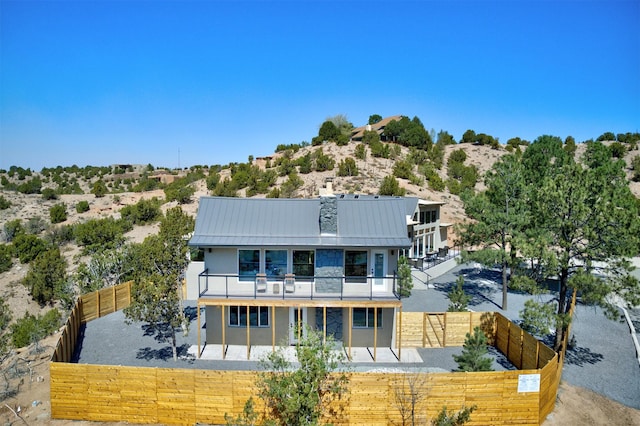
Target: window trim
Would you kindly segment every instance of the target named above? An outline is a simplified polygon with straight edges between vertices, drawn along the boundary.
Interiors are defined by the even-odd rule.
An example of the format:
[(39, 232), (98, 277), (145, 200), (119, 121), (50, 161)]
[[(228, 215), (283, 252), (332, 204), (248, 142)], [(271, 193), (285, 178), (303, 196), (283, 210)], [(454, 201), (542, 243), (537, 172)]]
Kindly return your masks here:
[[(260, 273), (261, 271), (263, 261), (262, 260), (262, 250), (255, 248), (243, 248), (237, 250), (236, 257), (237, 261), (238, 281), (254, 281), (257, 273)], [(241, 274), (240, 259), (240, 252), (247, 251), (258, 252), (257, 271), (252, 275)]]
[[(369, 267), (370, 257), (370, 252), (367, 250), (355, 250), (344, 250), (343, 272), (345, 277), (345, 282), (351, 284), (367, 284), (367, 278), (369, 275), (367, 272)], [(347, 253), (364, 253), (366, 259), (364, 266), (365, 275), (348, 275), (347, 270)], [(358, 264), (359, 267), (363, 265)]]
[[(296, 279), (309, 280), (313, 280), (315, 276), (316, 266), (316, 254), (315, 249), (291, 249), (291, 269), (292, 273), (296, 275)], [(300, 274), (296, 271), (295, 254), (297, 252), (306, 252), (311, 254), (311, 263), (299, 264), (300, 265), (310, 265), (312, 269), (312, 275), (304, 274)]]
[[(270, 310), (268, 306), (249, 306), (249, 316), (252, 316), (251, 310), (255, 308), (256, 310), (256, 319), (257, 321), (255, 325), (251, 324), (251, 320), (249, 317), (249, 328), (269, 328), (271, 323), (271, 314)], [(246, 328), (247, 324), (240, 321), (242, 313), (243, 311), (246, 315), (247, 306), (239, 305), (231, 305), (227, 307), (228, 319), (227, 323), (228, 327), (238, 328), (242, 327)], [(267, 317), (267, 324), (262, 324), (261, 319), (261, 311), (265, 310)], [(237, 314), (235, 315), (237, 319), (236, 323), (234, 324), (231, 323), (232, 317), (232, 309), (237, 309)]]
[[(374, 313), (376, 308), (364, 307), (353, 307), (353, 317), (355, 317), (355, 310), (364, 310), (365, 318), (365, 325), (356, 325), (354, 320), (352, 327), (354, 329), (374, 329)], [(378, 329), (383, 328), (383, 308), (377, 308), (377, 313), (378, 317), (377, 326)], [(372, 316), (370, 321), (369, 316)]]
[[(264, 270), (267, 276), (267, 280), (283, 280), (288, 272), (289, 264), (288, 259), (289, 261), (289, 250), (285, 249), (264, 249)], [(278, 274), (274, 274), (269, 271), (268, 266), (278, 265), (271, 261), (271, 265), (268, 265), (268, 260), (267, 253), (269, 252), (284, 252), (284, 263), (283, 270)]]

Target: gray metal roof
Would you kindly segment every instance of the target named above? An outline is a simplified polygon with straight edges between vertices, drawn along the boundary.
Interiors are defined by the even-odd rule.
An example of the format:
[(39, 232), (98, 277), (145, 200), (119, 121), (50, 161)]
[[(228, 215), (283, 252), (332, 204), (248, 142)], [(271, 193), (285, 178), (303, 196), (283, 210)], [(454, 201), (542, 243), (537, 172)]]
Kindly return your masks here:
[(298, 246), (321, 247), (407, 247), (411, 244), (407, 236), (406, 215), (406, 200), (402, 198), (390, 198), (337, 199), (338, 230), (335, 235), (320, 234), (320, 199), (269, 199), (247, 198), (201, 197), (194, 232), (188, 245), (201, 247), (228, 246)]

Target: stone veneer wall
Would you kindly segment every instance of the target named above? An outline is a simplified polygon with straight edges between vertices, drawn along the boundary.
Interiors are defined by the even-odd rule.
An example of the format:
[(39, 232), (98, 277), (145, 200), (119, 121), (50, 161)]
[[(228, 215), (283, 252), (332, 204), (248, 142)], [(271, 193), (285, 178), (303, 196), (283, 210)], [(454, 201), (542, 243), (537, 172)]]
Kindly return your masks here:
[[(327, 335), (331, 335), (337, 341), (341, 341), (343, 337), (342, 327), (343, 319), (343, 308), (328, 307), (326, 310), (327, 324)], [(316, 326), (318, 330), (323, 330), (323, 309), (316, 309)]]
[(316, 293), (339, 293), (341, 288), (342, 278), (344, 273), (343, 258), (343, 250), (339, 249), (316, 249)]
[(321, 197), (320, 202), (319, 223), (320, 233), (323, 234), (337, 235), (338, 227), (337, 199), (333, 196), (329, 197)]

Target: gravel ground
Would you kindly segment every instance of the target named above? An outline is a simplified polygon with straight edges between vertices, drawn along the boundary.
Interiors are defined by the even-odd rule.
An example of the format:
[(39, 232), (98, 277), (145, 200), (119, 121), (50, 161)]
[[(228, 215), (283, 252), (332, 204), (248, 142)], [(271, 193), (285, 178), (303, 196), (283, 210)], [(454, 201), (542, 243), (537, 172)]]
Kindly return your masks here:
[[(599, 309), (578, 305), (571, 334), (575, 336), (576, 345), (568, 351), (562, 379), (573, 385), (585, 387), (631, 407), (640, 409), (640, 369), (627, 323), (608, 320)], [(76, 351), (75, 362), (92, 364), (179, 368), (257, 370), (257, 363), (248, 361), (232, 361), (196, 360), (187, 354), (188, 347), (197, 344), (196, 311), (192, 303), (187, 310), (191, 317), (191, 332), (186, 336), (178, 332), (178, 349), (180, 358), (176, 363), (172, 359), (171, 347), (166, 343), (160, 342), (140, 323), (126, 324), (121, 311), (88, 323), (83, 327), (79, 347)], [(448, 305), (447, 292), (460, 274), (465, 276), (465, 292), (473, 297), (468, 307), (475, 311), (497, 311), (516, 322), (527, 298), (532, 296), (511, 292), (508, 296), (508, 309), (504, 311), (500, 309), (502, 297), (499, 272), (474, 268), (472, 264), (459, 265), (441, 276), (431, 280), (428, 287), (417, 282), (411, 297), (403, 300), (403, 310), (409, 312), (414, 311), (445, 312)], [(462, 348), (444, 348), (440, 349), (417, 349), (423, 360), (423, 364), (411, 363), (351, 363), (348, 367), (354, 371), (386, 370), (453, 371), (457, 366), (451, 355), (460, 353)], [(492, 350), (495, 371), (514, 368), (498, 351)], [(554, 293), (537, 297), (541, 301), (548, 301), (554, 298)]]

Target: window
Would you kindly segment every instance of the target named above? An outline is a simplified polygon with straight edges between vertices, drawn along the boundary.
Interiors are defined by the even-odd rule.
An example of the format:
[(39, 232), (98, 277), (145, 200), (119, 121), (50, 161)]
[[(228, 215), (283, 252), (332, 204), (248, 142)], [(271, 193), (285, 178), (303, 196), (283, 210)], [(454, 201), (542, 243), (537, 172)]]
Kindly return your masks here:
[(238, 265), (239, 277), (241, 281), (247, 281), (255, 279), (255, 275), (259, 272), (260, 262), (260, 250), (238, 250)]
[[(251, 306), (249, 309), (249, 325), (252, 327), (269, 327), (269, 308), (262, 306)], [(247, 306), (229, 306), (229, 326), (242, 326), (246, 327), (247, 323)]]
[(314, 266), (315, 266), (315, 251), (293, 251), (293, 272), (297, 279), (303, 278), (307, 278), (312, 279), (315, 274)]
[(265, 250), (265, 271), (268, 278), (275, 279), (284, 279), (284, 277), (287, 272), (287, 250)]
[(431, 222), (433, 223), (437, 221), (437, 212), (438, 211), (434, 210), (432, 211), (431, 212)]
[[(374, 328), (374, 308), (353, 308), (353, 328)], [(377, 312), (377, 327), (380, 328), (382, 327), (382, 309), (378, 307)]]
[(344, 269), (346, 282), (355, 283), (366, 283), (367, 271), (367, 251), (345, 251), (345, 264)]

